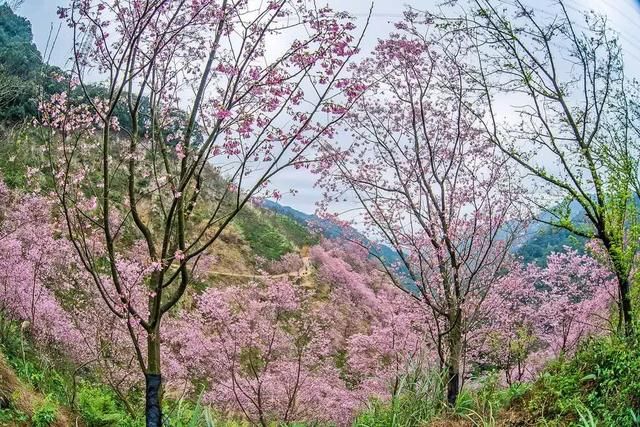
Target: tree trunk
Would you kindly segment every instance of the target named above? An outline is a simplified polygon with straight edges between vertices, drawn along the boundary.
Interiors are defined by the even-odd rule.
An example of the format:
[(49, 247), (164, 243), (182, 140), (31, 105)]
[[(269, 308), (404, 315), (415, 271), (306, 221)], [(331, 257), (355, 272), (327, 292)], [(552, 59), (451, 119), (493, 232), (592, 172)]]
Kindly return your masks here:
[(459, 383), (460, 383), (459, 372), (459, 367), (453, 361), (449, 361), (447, 368), (447, 402), (450, 407), (454, 407), (460, 390)]
[(159, 328), (156, 328), (153, 333), (149, 333), (148, 338), (148, 349), (147, 372), (145, 372), (146, 390), (146, 402), (145, 406), (146, 422), (146, 427), (159, 427), (162, 425), (161, 398), (162, 391), (161, 386), (160, 345)]
[(620, 320), (619, 324), (623, 328), (625, 336), (632, 337), (634, 330), (632, 308), (630, 296), (630, 285), (629, 276), (630, 272), (626, 265), (620, 250), (616, 250), (616, 246), (608, 239), (603, 239), (603, 243), (612, 262), (618, 284), (619, 295), (620, 297), (619, 312)]
[(462, 349), (461, 318), (461, 313), (459, 312), (450, 318), (451, 329), (448, 338), (448, 356), (446, 366), (447, 392), (447, 402), (452, 408), (455, 404), (460, 391), (460, 365)]
[(621, 301), (621, 312), (620, 314), (623, 322), (625, 335), (628, 337), (632, 336), (634, 331), (632, 309), (630, 295), (630, 284), (628, 278), (618, 275), (619, 289)]

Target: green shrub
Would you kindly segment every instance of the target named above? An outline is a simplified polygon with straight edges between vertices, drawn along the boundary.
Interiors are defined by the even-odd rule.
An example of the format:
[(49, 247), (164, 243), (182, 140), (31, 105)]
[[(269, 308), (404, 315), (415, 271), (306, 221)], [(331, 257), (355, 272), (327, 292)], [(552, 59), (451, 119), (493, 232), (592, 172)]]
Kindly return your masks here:
[(29, 419), (27, 415), (23, 412), (13, 408), (5, 408), (0, 410), (0, 426), (9, 425), (23, 425), (27, 423)]
[(297, 247), (310, 246), (319, 243), (319, 237), (294, 220), (284, 215), (274, 213), (262, 208), (248, 208), (241, 211), (233, 221), (242, 232), (243, 237), (257, 256), (270, 260), (277, 260), (285, 254), (294, 251)]
[(44, 154), (35, 129), (27, 126), (13, 128), (0, 136), (0, 174), (4, 182), (12, 188), (33, 190), (33, 185), (37, 185), (46, 190), (51, 188), (51, 180), (46, 173), (39, 172), (28, 178), (30, 169), (34, 171), (41, 171), (48, 167), (46, 158)]
[(284, 215), (276, 214), (269, 214), (270, 220), (273, 227), (279, 231), (283, 235), (293, 244), (299, 247), (306, 246), (316, 245), (320, 240), (318, 235), (311, 233), (308, 228), (305, 227), (294, 220)]
[(480, 380), (474, 380), (475, 388), (463, 388), (458, 396), (455, 406), (451, 408), (446, 403), (444, 377), (436, 371), (427, 372), (416, 370), (402, 379), (399, 384), (398, 391), (390, 402), (373, 401), (358, 417), (354, 425), (361, 427), (393, 427), (426, 426), (436, 420), (450, 420), (455, 423), (461, 422), (475, 426), (496, 426), (500, 418), (501, 411), (510, 408), (514, 402), (520, 402), (530, 389), (530, 385), (525, 383), (517, 383), (506, 388), (500, 385), (499, 378), (497, 374), (488, 374)]
[(259, 211), (251, 209), (246, 209), (245, 211), (241, 211), (236, 218), (236, 223), (240, 229), (244, 238), (251, 248), (255, 255), (270, 260), (277, 260), (283, 255), (290, 252), (294, 249), (293, 245), (265, 219), (265, 215), (261, 215)]
[[(221, 416), (214, 412), (212, 408), (202, 404), (201, 395), (195, 402), (187, 399), (182, 399), (178, 401), (163, 402), (163, 416), (165, 424), (172, 427), (249, 427), (250, 425), (247, 421), (242, 418), (237, 419)], [(269, 427), (303, 427), (308, 424), (296, 424), (272, 423)]]
[(120, 405), (117, 398), (112, 391), (104, 387), (84, 384), (79, 390), (77, 394), (77, 403), (79, 412), (87, 425), (93, 427), (130, 425), (132, 422), (128, 415)]
[(499, 376), (495, 373), (489, 373), (480, 382), (480, 387), (473, 391), (462, 391), (456, 403), (455, 412), (457, 416), (465, 418), (472, 422), (474, 426), (495, 426), (500, 418), (500, 413), (505, 410), (511, 407), (514, 402), (520, 401), (530, 388), (530, 384), (526, 383), (515, 383), (506, 388), (500, 385)]
[(56, 403), (48, 396), (40, 405), (35, 408), (31, 419), (33, 427), (47, 427), (53, 424), (56, 420), (58, 412), (58, 407)]
[(27, 335), (21, 330), (18, 322), (12, 322), (0, 318), (0, 325), (4, 330), (4, 334), (0, 334), (0, 350), (15, 373), (21, 381), (32, 386), (37, 391), (47, 395), (52, 399), (63, 405), (68, 404), (67, 400), (70, 380), (68, 376), (62, 374), (67, 368), (61, 357), (54, 366), (51, 358), (34, 346)]
[(545, 421), (556, 421), (563, 425), (583, 425), (592, 421), (598, 425), (637, 426), (637, 414), (640, 408), (640, 350), (634, 340), (614, 336), (589, 340), (582, 345), (573, 358), (557, 360), (546, 369), (534, 385), (530, 394), (527, 406), (534, 416)]

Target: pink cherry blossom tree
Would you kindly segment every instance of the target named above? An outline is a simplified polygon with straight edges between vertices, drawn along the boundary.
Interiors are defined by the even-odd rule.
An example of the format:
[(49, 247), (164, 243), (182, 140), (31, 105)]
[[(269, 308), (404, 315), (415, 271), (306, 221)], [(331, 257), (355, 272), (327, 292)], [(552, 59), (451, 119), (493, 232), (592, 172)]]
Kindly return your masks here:
[(486, 300), (484, 307), (481, 326), (477, 332), (477, 339), (474, 343), (474, 360), (480, 364), (488, 364), (503, 371), (507, 383), (529, 380), (552, 358), (573, 353), (581, 340), (593, 335), (614, 331), (610, 321), (610, 310), (615, 300), (616, 282), (615, 275), (607, 268), (588, 255), (582, 255), (569, 248), (565, 252), (550, 254), (545, 269), (533, 264), (526, 266), (514, 265), (509, 274), (500, 280)]
[[(346, 425), (352, 416), (354, 403), (333, 362), (335, 348), (329, 337), (330, 320), (320, 312), (323, 306), (314, 306), (310, 291), (284, 280), (261, 287), (254, 284), (242, 289), (235, 287), (220, 291), (214, 290), (205, 293), (199, 300), (198, 311), (203, 332), (211, 337), (207, 360), (209, 376), (216, 379), (212, 388), (204, 397), (226, 411), (237, 409), (252, 423), (267, 426), (270, 422), (315, 421), (336, 422)], [(214, 370), (223, 374), (214, 375)]]
[(357, 411), (371, 398), (389, 399), (411, 360), (431, 361), (425, 354), (431, 350), (425, 342), (426, 335), (424, 318), (427, 314), (422, 305), (394, 287), (360, 247), (326, 241), (309, 249), (315, 285), (311, 286), (293, 278), (264, 279), (259, 282), (208, 289), (197, 298), (193, 309), (167, 321), (165, 337), (171, 365), (165, 370), (172, 381), (182, 380), (197, 391), (199, 378), (208, 385), (203, 394), (204, 400), (229, 416), (239, 416), (254, 424), (265, 425), (278, 421), (295, 422), (327, 422), (342, 426), (350, 425)]
[(50, 203), (39, 197), (32, 195), (19, 195), (10, 191), (0, 182), (0, 197), (3, 201), (0, 216), (0, 312), (4, 320), (15, 320), (24, 322), (24, 327), (42, 346), (60, 350), (62, 344), (60, 337), (65, 334), (69, 337), (69, 342), (76, 342), (70, 349), (78, 351), (81, 347), (79, 330), (72, 326), (71, 317), (58, 301), (56, 295), (70, 290), (71, 284), (65, 280), (69, 271), (74, 267), (68, 263), (68, 256), (73, 253), (71, 247), (62, 240), (54, 237), (56, 227), (49, 221)]
[[(135, 378), (134, 352), (125, 325), (108, 311), (97, 289), (91, 285), (91, 278), (84, 269), (71, 243), (64, 235), (64, 224), (56, 219), (56, 202), (40, 195), (32, 194), (21, 194), (17, 191), (10, 191), (0, 182), (0, 198), (3, 202), (0, 211), (0, 315), (3, 321), (22, 321), (22, 331), (40, 348), (51, 354), (62, 357), (76, 367), (73, 375), (88, 368), (115, 391), (133, 415), (133, 409), (127, 397), (129, 391), (140, 384)], [(69, 399), (73, 403), (75, 391), (71, 389)]]
[[(322, 141), (329, 144), (335, 126), (354, 100), (350, 81), (341, 76), (350, 58), (357, 50), (354, 28), (347, 15), (303, 1), (278, 0), (256, 4), (243, 0), (165, 1), (134, 1), (73, 0), (69, 7), (58, 10), (74, 32), (74, 67), (70, 86), (77, 88), (41, 104), (41, 122), (52, 130), (45, 135), (49, 144), (51, 170), (71, 241), (110, 311), (127, 325), (138, 363), (147, 380), (147, 425), (160, 426), (162, 317), (178, 303), (190, 284), (194, 267), (236, 215), (254, 195), (265, 190), (270, 178), (287, 167), (305, 168), (313, 159), (312, 148)], [(103, 97), (92, 97), (86, 82), (88, 72), (105, 79)], [(144, 268), (132, 272), (125, 267), (134, 241), (145, 244), (136, 248), (138, 258), (144, 258)], [(121, 127), (115, 111), (123, 111), (129, 125)]]
[[(164, 320), (162, 365), (166, 391), (173, 397), (202, 395), (205, 402), (224, 414), (262, 425), (277, 421), (298, 422), (324, 422), (347, 426), (369, 398), (389, 399), (409, 364), (417, 360), (430, 363), (435, 355), (426, 340), (429, 315), (424, 306), (392, 285), (361, 246), (326, 241), (310, 249), (308, 275), (283, 278), (209, 288), (176, 310)], [(9, 191), (2, 185), (0, 191), (0, 305), (3, 319), (23, 322), (23, 330), (43, 349), (60, 355), (74, 366), (73, 377), (88, 371), (112, 388), (133, 416), (137, 406), (131, 398), (140, 390), (141, 380), (137, 375), (136, 352), (129, 333), (144, 336), (145, 330), (140, 324), (124, 322), (111, 312), (64, 232), (64, 219), (57, 217), (56, 203), (40, 196)], [(148, 268), (142, 239), (132, 243), (129, 252), (122, 252), (117, 267), (123, 279), (123, 292), (135, 307), (142, 307), (147, 296), (141, 283)], [(207, 274), (206, 261), (203, 257), (193, 275), (200, 280)], [(101, 271), (101, 279), (106, 283), (111, 280), (108, 271)], [(284, 264), (300, 265), (300, 259), (294, 258)], [(101, 239), (91, 242), (100, 253)], [(69, 401), (73, 404), (75, 391), (70, 389)]]
[(266, 267), (270, 274), (294, 274), (300, 272), (305, 266), (303, 258), (297, 253), (290, 252), (284, 255), (278, 260), (269, 262)]
[(354, 142), (342, 150), (327, 148), (327, 160), (334, 166), (324, 174), (323, 185), (327, 193), (326, 206), (345, 198), (353, 201), (362, 213), (362, 219), (371, 233), (393, 248), (401, 260), (401, 266), (384, 265), (399, 286), (407, 290), (429, 309), (432, 318), (430, 334), (442, 367), (447, 373), (449, 404), (455, 403), (461, 384), (465, 336), (473, 327), (475, 315), (492, 286), (499, 278), (519, 221), (513, 221), (519, 214), (515, 201), (521, 191), (504, 159), (476, 127), (475, 118), (462, 106), (468, 90), (463, 80), (463, 71), (426, 36), (403, 30), (408, 24), (402, 23), (397, 26), (402, 30), (379, 42), (371, 56), (354, 68), (355, 78), (367, 91), (355, 104), (348, 121)]
[(395, 394), (400, 380), (411, 366), (420, 364), (427, 369), (435, 358), (435, 351), (428, 338), (431, 315), (428, 309), (413, 297), (395, 287), (385, 272), (380, 270), (376, 262), (362, 246), (354, 243), (340, 244), (325, 240), (322, 244), (311, 248), (310, 254), (318, 286), (328, 285), (330, 290), (329, 303), (324, 310), (333, 320), (333, 340), (338, 348), (343, 349), (346, 356), (345, 374), (362, 403), (372, 398), (386, 400)]

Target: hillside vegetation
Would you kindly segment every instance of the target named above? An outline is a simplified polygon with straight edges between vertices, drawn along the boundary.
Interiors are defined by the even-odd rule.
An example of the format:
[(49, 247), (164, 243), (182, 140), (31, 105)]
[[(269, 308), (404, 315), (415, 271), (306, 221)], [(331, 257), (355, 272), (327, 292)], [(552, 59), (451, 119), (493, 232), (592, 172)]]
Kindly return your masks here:
[[(200, 348), (202, 337), (184, 347), (184, 337), (195, 320), (203, 297), (214, 291), (218, 300), (231, 296), (248, 305), (252, 298), (247, 285), (278, 289), (271, 277), (290, 272), (292, 290), (313, 295), (299, 314), (307, 318), (315, 304), (331, 304), (321, 310), (347, 334), (331, 344), (337, 346), (333, 359), (344, 387), (340, 400), (354, 406), (359, 392), (368, 394), (374, 385), (384, 396), (392, 358), (411, 355), (414, 351), (404, 347), (380, 351), (385, 336), (379, 328), (386, 328), (382, 308), (390, 306), (381, 292), (384, 275), (359, 247), (345, 251), (327, 241), (321, 244), (319, 236), (287, 216), (254, 205), (246, 209), (213, 249), (205, 270), (197, 276), (193, 291), (186, 299), (169, 336), (182, 336), (179, 348)], [(468, 425), (610, 425), (636, 425), (636, 366), (640, 358), (625, 339), (602, 337), (584, 341), (573, 356), (559, 355), (530, 382), (515, 381), (504, 389), (501, 369), (513, 369), (494, 358), (490, 368), (482, 363), (469, 374), (473, 387), (462, 394), (455, 408), (448, 408), (435, 396), (444, 393), (443, 380), (435, 370), (418, 365), (400, 376), (391, 400), (373, 400), (367, 405), (359, 404), (354, 423), (359, 426)], [(69, 425), (69, 418), (89, 426), (143, 425), (139, 417), (140, 393), (136, 381), (124, 387), (117, 382), (136, 376), (125, 369), (124, 360), (110, 360), (111, 369), (125, 370), (118, 375), (97, 368), (92, 358), (77, 358), (66, 353), (62, 336), (48, 335), (46, 339), (32, 327), (48, 328), (49, 319), (23, 321), (9, 308), (3, 317), (2, 350), (8, 362), (2, 365), (5, 386), (2, 390), (2, 425)], [(228, 422), (243, 422), (240, 413), (230, 419), (211, 409), (208, 395), (199, 393), (197, 382), (188, 388), (193, 390), (185, 395), (182, 382), (203, 368), (186, 364), (175, 372), (177, 383), (168, 383), (165, 404), (173, 425), (217, 425)], [(2, 175), (22, 178), (10, 182), (16, 202), (34, 183), (46, 187), (48, 181), (28, 175), (28, 168), (37, 167), (38, 157), (24, 155), (39, 150), (29, 137), (31, 130), (18, 128), (3, 137), (2, 149), (12, 160), (1, 164)], [(530, 338), (516, 331), (515, 340), (511, 341), (511, 356), (527, 364), (536, 347), (524, 347)], [(405, 341), (420, 322), (407, 319), (410, 323), (395, 323), (395, 333)], [(351, 408), (339, 416), (335, 406), (330, 423), (351, 418)], [(305, 257), (311, 256), (310, 276), (300, 276)], [(240, 353), (240, 363), (248, 363), (252, 356)], [(71, 296), (61, 289), (59, 304)], [(188, 361), (176, 352), (174, 364)], [(267, 312), (257, 313), (263, 322), (270, 318)], [(418, 334), (404, 344), (416, 345)], [(358, 350), (367, 360), (357, 361)], [(352, 344), (343, 348), (347, 336)], [(326, 402), (310, 403), (321, 408)], [(292, 333), (291, 324), (283, 330)], [(397, 330), (401, 325), (410, 329)], [(564, 259), (558, 265), (566, 266)]]
[[(597, 83), (582, 89), (599, 99), (606, 114), (566, 107), (565, 92), (583, 83), (573, 77), (554, 86), (549, 39), (559, 36), (595, 83), (604, 79), (617, 89), (623, 78), (619, 53), (603, 21), (587, 22), (596, 38), (577, 37), (562, 2), (556, 20), (541, 25), (524, 5), (504, 2), (504, 11), (478, 0), (465, 19), (446, 20), (408, 10), (391, 35), (382, 35), (371, 52), (362, 52), (356, 26), (350, 16), (307, 2), (193, 2), (189, 5), (88, 0), (57, 11), (87, 48), (74, 58), (76, 69), (67, 71), (48, 65), (34, 44), (31, 23), (0, 4), (0, 426), (173, 427), (409, 427), (640, 426), (640, 299), (637, 269), (640, 238), (636, 149), (632, 125), (619, 135), (621, 123), (636, 122), (635, 103), (600, 91)], [(270, 187), (272, 176), (287, 168), (318, 175), (319, 213), (304, 213), (278, 203), (281, 191)], [(497, 89), (542, 98), (537, 114), (525, 109), (525, 117), (545, 128), (492, 129), (485, 121)], [(520, 140), (552, 149), (566, 175), (529, 164), (538, 158), (515, 148)], [(532, 175), (560, 193), (546, 206), (522, 182)], [(347, 201), (363, 213), (356, 227), (328, 210)], [(282, 35), (288, 47), (274, 59), (263, 46)], [(83, 66), (104, 73), (104, 82), (83, 82)], [(577, 143), (575, 164), (554, 144)], [(502, 72), (515, 79), (497, 88), (488, 80)], [(183, 109), (185, 92), (195, 93), (192, 106)], [(593, 120), (599, 124), (588, 142), (583, 139)], [(611, 61), (600, 62), (603, 47)], [(473, 60), (458, 57), (475, 51)]]

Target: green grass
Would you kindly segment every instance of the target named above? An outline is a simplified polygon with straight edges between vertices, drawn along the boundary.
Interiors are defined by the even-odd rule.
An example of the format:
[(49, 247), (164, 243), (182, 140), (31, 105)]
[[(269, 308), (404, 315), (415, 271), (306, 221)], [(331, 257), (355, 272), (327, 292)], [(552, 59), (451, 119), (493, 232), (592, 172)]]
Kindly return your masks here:
[(29, 339), (21, 331), (18, 323), (0, 319), (2, 334), (0, 334), (0, 349), (6, 358), (8, 363), (21, 381), (32, 386), (36, 391), (40, 392), (63, 404), (66, 399), (67, 385), (71, 382), (60, 369), (53, 366), (49, 359), (44, 357), (41, 351), (33, 347)]
[(420, 425), (428, 425), (435, 420), (464, 420), (475, 426), (496, 426), (502, 420), (517, 417), (524, 425), (593, 427), (598, 426), (640, 427), (640, 349), (638, 337), (627, 338), (614, 335), (586, 340), (573, 357), (560, 358), (550, 363), (535, 382), (507, 387), (501, 386), (496, 375), (485, 375), (477, 387), (463, 389), (454, 408), (445, 406), (442, 383), (436, 373), (416, 372), (401, 380), (397, 393), (391, 401), (386, 403), (374, 401), (358, 417), (355, 425), (362, 427), (378, 427), (389, 426), (406, 427)]
[(127, 426), (142, 425), (142, 423), (135, 424), (124, 408), (119, 398), (107, 387), (100, 384), (91, 377), (79, 377), (74, 385), (73, 376), (74, 367), (64, 359), (64, 355), (54, 355), (33, 346), (28, 336), (21, 331), (18, 323), (0, 319), (0, 351), (6, 359), (9, 365), (22, 383), (30, 386), (36, 391), (46, 396), (43, 402), (35, 407), (31, 416), (12, 410), (0, 411), (0, 427), (4, 423), (8, 425), (10, 421), (29, 420), (34, 427), (47, 427), (55, 421), (61, 407), (67, 407), (79, 414), (87, 426), (103, 427), (110, 426)]
[(289, 217), (283, 215), (271, 213), (267, 215), (270, 218), (272, 226), (285, 236), (291, 243), (298, 247), (309, 246), (319, 243), (319, 238), (317, 234), (311, 233), (308, 229)]
[(58, 412), (58, 404), (51, 398), (48, 396), (39, 406), (35, 408), (31, 419), (33, 427), (47, 427), (52, 425), (56, 421)]
[(0, 409), (0, 426), (13, 425), (22, 425), (26, 424), (29, 420), (29, 416), (23, 412), (11, 407), (7, 408)]
[(118, 426), (133, 426), (137, 424), (124, 409), (114, 392), (107, 387), (101, 385), (91, 384), (87, 382), (83, 382), (79, 388), (76, 398), (77, 406), (77, 410), (88, 425), (97, 427)]
[[(0, 174), (7, 185), (11, 188), (23, 189), (32, 188), (36, 184), (43, 188), (51, 188), (51, 180), (49, 176), (41, 171), (47, 164), (42, 145), (36, 143), (39, 139), (35, 129), (25, 126), (6, 131), (6, 133), (0, 136)], [(34, 171), (29, 178), (29, 170)]]
[(354, 426), (361, 427), (407, 427), (425, 424), (444, 413), (446, 407), (444, 398), (445, 394), (444, 380), (438, 371), (424, 370), (416, 368), (399, 380), (393, 398), (388, 402), (372, 401), (367, 408), (356, 419)]
[(426, 370), (414, 369), (399, 381), (397, 391), (389, 402), (372, 401), (357, 418), (353, 426), (362, 427), (403, 427), (426, 426), (435, 421), (457, 421), (476, 426), (496, 426), (501, 412), (509, 408), (516, 402), (520, 402), (529, 390), (530, 384), (517, 383), (509, 387), (501, 387), (496, 374), (489, 374), (478, 380), (475, 388), (464, 388), (459, 395), (455, 405), (451, 407), (447, 405), (445, 395), (446, 391), (444, 377), (436, 370)]

